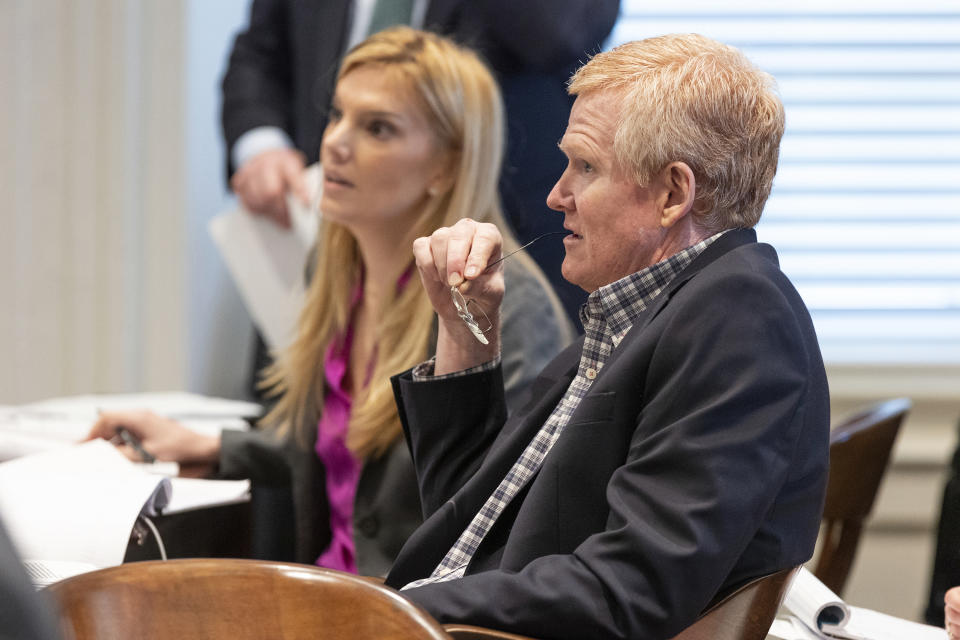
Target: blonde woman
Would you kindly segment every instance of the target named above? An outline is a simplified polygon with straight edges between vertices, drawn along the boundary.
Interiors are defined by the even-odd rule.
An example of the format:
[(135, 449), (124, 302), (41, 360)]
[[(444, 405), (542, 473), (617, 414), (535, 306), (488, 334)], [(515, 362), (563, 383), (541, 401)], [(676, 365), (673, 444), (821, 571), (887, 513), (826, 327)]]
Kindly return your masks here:
[[(266, 372), (264, 385), (278, 399), (261, 423), (265, 428), (251, 432), (223, 431), (219, 437), (201, 436), (173, 421), (146, 412), (104, 414), (90, 436), (110, 438), (121, 424), (141, 438), (144, 448), (159, 459), (211, 465), (219, 477), (249, 477), (256, 485), (289, 485), (293, 496), (295, 560), (372, 575), (385, 574), (404, 541), (422, 520), (416, 480), (388, 377), (424, 360), (433, 349), (437, 331), (433, 310), (415, 272), (411, 247), (414, 239), (465, 217), (502, 223), (496, 187), (504, 145), (504, 112), (495, 79), (474, 53), (439, 36), (401, 27), (376, 34), (349, 51), (342, 64), (321, 149), (324, 174), (321, 228), (311, 282), (293, 343)], [(526, 384), (572, 337), (572, 329), (543, 276), (528, 257), (521, 252), (504, 263), (507, 292), (500, 316), (504, 378), (513, 407), (522, 402)]]

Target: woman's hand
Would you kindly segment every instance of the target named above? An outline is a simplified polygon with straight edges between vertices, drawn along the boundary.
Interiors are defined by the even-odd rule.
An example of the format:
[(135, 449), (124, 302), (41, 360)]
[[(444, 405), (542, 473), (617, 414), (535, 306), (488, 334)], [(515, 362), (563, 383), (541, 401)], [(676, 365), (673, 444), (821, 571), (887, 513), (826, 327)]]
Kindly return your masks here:
[[(203, 435), (191, 430), (174, 420), (160, 416), (149, 411), (119, 411), (102, 413), (91, 429), (86, 439), (102, 438), (114, 441), (121, 427), (140, 440), (141, 448), (159, 460), (189, 464), (196, 463), (214, 464), (219, 457), (220, 437)], [(117, 444), (118, 448), (132, 461), (142, 461), (142, 455), (127, 444)]]
[[(418, 238), (413, 245), (414, 254), (423, 285), (439, 318), (439, 328), (435, 374), (439, 375), (469, 368), (491, 360), (499, 354), (500, 310), (504, 289), (502, 266), (498, 264), (487, 270), (489, 264), (499, 259), (501, 255), (502, 236), (495, 225), (466, 218), (449, 227), (438, 228), (431, 236)], [(489, 320), (490, 326), (483, 334), (488, 343), (482, 344), (459, 315), (451, 295), (451, 286), (456, 286), (465, 300), (472, 300), (471, 308), (479, 307), (483, 312), (473, 313), (479, 323)]]

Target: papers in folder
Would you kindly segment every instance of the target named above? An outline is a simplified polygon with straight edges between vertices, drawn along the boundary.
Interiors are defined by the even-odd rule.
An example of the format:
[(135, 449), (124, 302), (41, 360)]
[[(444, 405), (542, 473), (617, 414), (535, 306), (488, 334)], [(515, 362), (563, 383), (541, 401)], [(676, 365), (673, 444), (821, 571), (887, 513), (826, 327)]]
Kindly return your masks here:
[(176, 463), (133, 464), (103, 439), (77, 445), (88, 433), (100, 411), (146, 409), (176, 419), (195, 431), (214, 435), (224, 428), (249, 429), (247, 419), (259, 416), (263, 408), (258, 404), (181, 392), (152, 392), (129, 394), (87, 395), (57, 398), (16, 406), (0, 407), (0, 511), (36, 585), (41, 585), (82, 572), (118, 564), (123, 560), (132, 527), (138, 515), (167, 514), (249, 500), (249, 480), (206, 480), (172, 477), (180, 471)]
[(848, 605), (805, 568), (801, 568), (791, 584), (783, 603), (782, 612), (773, 623), (768, 638), (779, 640), (828, 640), (834, 638), (844, 640), (948, 640), (944, 629), (921, 624), (877, 612), (869, 609)]
[(320, 168), (314, 164), (306, 170), (307, 187), (312, 195), (311, 205), (306, 206), (291, 196), (286, 197), (291, 219), (291, 229), (284, 229), (263, 216), (252, 214), (241, 207), (219, 215), (210, 222), (209, 231), (224, 260), (234, 282), (252, 319), (271, 349), (280, 349), (290, 342), (303, 299), (304, 291), (304, 270), (309, 253), (315, 242), (318, 220), (315, 203), (319, 202)]
[(0, 464), (0, 508), (11, 537), (35, 583), (39, 586), (77, 573), (120, 564), (123, 560), (133, 525), (140, 514), (155, 515), (169, 503), (171, 495), (171, 479), (140, 471), (112, 445), (102, 439), (83, 444), (20, 458)]

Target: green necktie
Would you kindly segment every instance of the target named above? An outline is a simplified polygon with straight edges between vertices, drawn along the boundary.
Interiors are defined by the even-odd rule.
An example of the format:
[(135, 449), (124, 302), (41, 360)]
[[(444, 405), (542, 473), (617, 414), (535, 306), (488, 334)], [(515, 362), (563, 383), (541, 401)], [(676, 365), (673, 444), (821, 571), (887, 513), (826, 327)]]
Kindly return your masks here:
[(409, 24), (411, 19), (413, 3), (413, 0), (377, 0), (374, 8), (372, 18), (368, 30), (368, 35), (399, 24)]

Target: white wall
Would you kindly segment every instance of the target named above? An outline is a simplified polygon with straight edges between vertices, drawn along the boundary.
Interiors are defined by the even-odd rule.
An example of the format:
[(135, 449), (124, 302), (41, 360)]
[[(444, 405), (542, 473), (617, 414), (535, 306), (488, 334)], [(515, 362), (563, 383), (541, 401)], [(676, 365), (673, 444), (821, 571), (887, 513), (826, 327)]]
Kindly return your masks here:
[(3, 200), (0, 249), (0, 405), (74, 393), (185, 389), (236, 397), (243, 394), (253, 329), (205, 231), (210, 217), (230, 204), (225, 185), (223, 147), (219, 132), (219, 81), (235, 31), (246, 21), (249, 0), (90, 0), (79, 4), (65, 0), (0, 1), (0, 143), (0, 192)]
[(186, 378), (185, 231), (183, 171), (183, 6), (179, 1), (102, 0), (74, 3), (66, 0), (0, 1), (0, 192), (3, 204), (0, 234), (0, 403), (15, 403), (48, 396), (94, 391), (117, 391), (180, 387)]
[(236, 31), (246, 24), (249, 0), (188, 0), (186, 4), (186, 133), (187, 239), (189, 276), (187, 305), (189, 310), (188, 373), (186, 384), (190, 390), (229, 397), (243, 397), (251, 360), (253, 328), (248, 316), (207, 232), (207, 224), (212, 217), (232, 204), (225, 181), (225, 151), (219, 124), (220, 96), (219, 84)]

